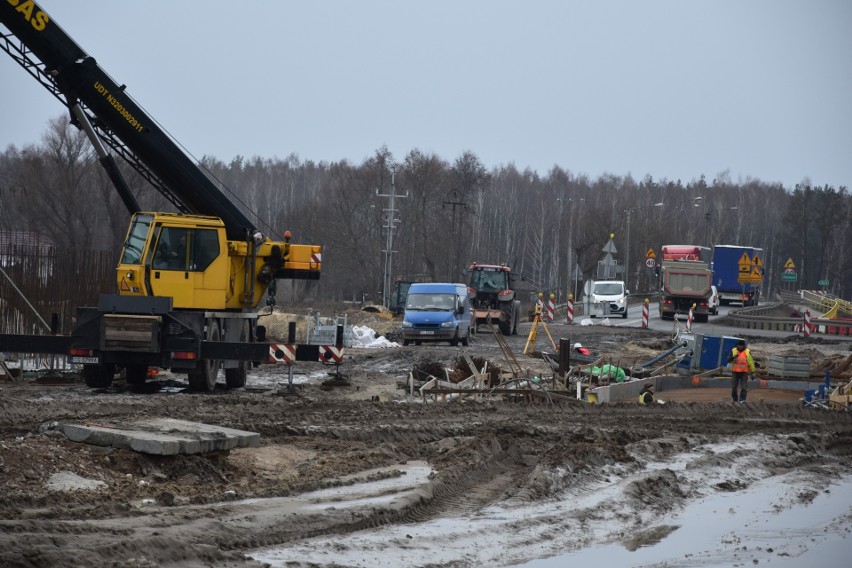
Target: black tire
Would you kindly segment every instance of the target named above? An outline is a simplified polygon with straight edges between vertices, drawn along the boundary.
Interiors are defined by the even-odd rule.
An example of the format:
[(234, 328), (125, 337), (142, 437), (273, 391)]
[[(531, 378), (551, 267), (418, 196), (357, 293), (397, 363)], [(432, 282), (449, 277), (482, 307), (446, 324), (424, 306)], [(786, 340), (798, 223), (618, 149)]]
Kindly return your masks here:
[(403, 342), (403, 346), (408, 346), (410, 343), (410, 341), (406, 339), (404, 339)]
[(512, 321), (500, 320), (498, 326), (500, 331), (502, 335), (507, 336), (511, 335), (512, 329)]
[(628, 315), (628, 313), (626, 309), (625, 311), (622, 315), (622, 319), (627, 319)]
[(415, 341), (415, 345), (419, 346), (422, 345), (422, 341), (417, 340), (419, 341)]
[(461, 342), (463, 346), (469, 346), (470, 342), (470, 331), (468, 331), (468, 333), (462, 338)]
[(91, 388), (105, 388), (110, 387), (114, 379), (115, 367), (113, 364), (106, 364), (104, 365), (85, 365), (82, 370), (82, 374), (86, 385)]
[(454, 337), (450, 340), (450, 345), (454, 347), (459, 345), (459, 341), (458, 331), (456, 331), (456, 333)]
[[(214, 392), (219, 372), (219, 360), (202, 360), (200, 363), (200, 369), (196, 371), (190, 372), (188, 376), (190, 389), (194, 391), (207, 392)], [(207, 337), (207, 341), (220, 341), (220, 330), (217, 322), (212, 321), (208, 324)]]
[[(230, 389), (246, 387), (248, 370), (250, 362), (245, 360), (239, 362), (239, 366), (235, 368), (229, 368), (225, 369), (226, 388)], [(249, 343), (251, 336), (250, 329), (250, 323), (246, 320), (241, 326), (239, 341), (243, 343)]]
[(125, 369), (125, 380), (126, 384), (136, 386), (142, 385), (146, 382), (148, 369), (148, 365), (128, 365)]
[(517, 335), (519, 332), (519, 324), (521, 316), (520, 307), (519, 301), (515, 306), (514, 315), (514, 320), (512, 330), (512, 335)]

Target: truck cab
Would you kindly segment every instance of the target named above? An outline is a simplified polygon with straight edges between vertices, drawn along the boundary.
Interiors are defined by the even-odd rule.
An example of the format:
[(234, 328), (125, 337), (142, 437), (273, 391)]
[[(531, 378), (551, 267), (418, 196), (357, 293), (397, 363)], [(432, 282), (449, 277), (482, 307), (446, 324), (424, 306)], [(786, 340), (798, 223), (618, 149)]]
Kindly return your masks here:
[(458, 283), (413, 283), (408, 290), (402, 327), (403, 345), (408, 345), (412, 342), (419, 346), (423, 341), (431, 342), (446, 341), (455, 346), (460, 342), (465, 346), (469, 345), (470, 334), (473, 328), (472, 321), (473, 316), (470, 299), (466, 285)]

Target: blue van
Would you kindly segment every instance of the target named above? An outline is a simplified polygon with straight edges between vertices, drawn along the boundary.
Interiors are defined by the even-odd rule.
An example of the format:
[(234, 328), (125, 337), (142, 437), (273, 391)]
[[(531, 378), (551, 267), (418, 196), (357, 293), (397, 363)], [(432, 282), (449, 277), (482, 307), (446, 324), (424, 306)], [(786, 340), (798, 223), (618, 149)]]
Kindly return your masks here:
[(403, 346), (413, 342), (418, 346), (424, 341), (449, 341), (451, 345), (458, 345), (460, 341), (465, 346), (469, 345), (469, 339), (472, 328), (471, 321), (473, 314), (466, 285), (458, 283), (413, 283), (408, 291), (402, 327)]

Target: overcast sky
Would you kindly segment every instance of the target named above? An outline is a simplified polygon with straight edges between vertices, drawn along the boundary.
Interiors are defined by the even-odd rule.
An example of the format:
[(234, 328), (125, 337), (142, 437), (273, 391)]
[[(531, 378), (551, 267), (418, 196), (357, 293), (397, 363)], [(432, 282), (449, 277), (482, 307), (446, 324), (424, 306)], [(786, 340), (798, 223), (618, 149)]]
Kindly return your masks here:
[[(555, 165), (592, 179), (605, 173), (691, 182), (704, 174), (709, 182), (725, 171), (735, 183), (751, 178), (792, 186), (807, 179), (815, 185), (852, 186), (852, 2), (845, 0), (584, 1), (562, 0), (428, 0), (184, 1), (47, 0), (40, 2), (49, 15), (194, 156), (283, 158), (294, 152), (301, 160), (361, 162), (385, 144), (399, 162), (415, 147), (451, 162), (468, 149), (488, 168), (511, 163), (546, 174)], [(63, 106), (6, 54), (0, 52), (0, 149), (40, 142), (50, 119), (64, 114)]]

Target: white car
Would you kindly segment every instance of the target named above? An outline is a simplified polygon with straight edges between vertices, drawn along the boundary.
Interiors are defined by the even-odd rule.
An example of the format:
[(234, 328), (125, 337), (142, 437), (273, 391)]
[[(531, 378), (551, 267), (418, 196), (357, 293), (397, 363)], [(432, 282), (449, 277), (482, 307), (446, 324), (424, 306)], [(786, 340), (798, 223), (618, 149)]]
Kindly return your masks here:
[(708, 301), (709, 310), (712, 315), (718, 315), (718, 311), (720, 304), (720, 300), (716, 286), (711, 286), (711, 293), (710, 297)]

